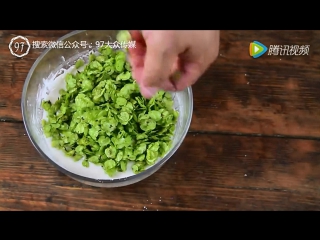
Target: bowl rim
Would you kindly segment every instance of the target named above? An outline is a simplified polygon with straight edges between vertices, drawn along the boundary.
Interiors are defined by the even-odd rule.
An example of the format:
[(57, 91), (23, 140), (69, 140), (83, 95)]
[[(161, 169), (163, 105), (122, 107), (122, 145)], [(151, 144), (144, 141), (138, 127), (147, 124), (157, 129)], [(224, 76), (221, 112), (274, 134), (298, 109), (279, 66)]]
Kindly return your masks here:
[[(167, 161), (168, 161), (181, 145), (187, 134), (191, 124), (193, 113), (193, 94), (191, 85), (187, 89), (188, 94), (190, 98), (190, 110), (191, 114), (188, 115), (185, 127), (182, 132), (181, 139), (171, 150), (167, 155), (155, 164), (150, 166), (149, 168), (137, 174), (126, 177), (117, 178), (113, 179), (98, 179), (87, 177), (82, 176), (74, 173), (62, 167), (44, 153), (40, 147), (37, 144), (34, 138), (31, 133), (29, 126), (30, 124), (27, 119), (26, 114), (25, 103), (28, 86), (35, 69), (47, 53), (52, 49), (49, 48), (42, 52), (33, 64), (28, 73), (23, 87), (21, 101), (21, 107), (23, 122), (26, 129), (27, 134), (32, 144), (41, 156), (48, 162), (52, 164), (60, 171), (66, 175), (79, 181), (83, 182), (87, 182), (103, 184), (110, 184), (115, 185), (121, 183), (127, 182), (141, 178), (142, 180), (150, 176), (159, 168)], [(62, 41), (70, 37), (88, 30), (76, 30), (71, 32), (60, 37), (57, 41)]]

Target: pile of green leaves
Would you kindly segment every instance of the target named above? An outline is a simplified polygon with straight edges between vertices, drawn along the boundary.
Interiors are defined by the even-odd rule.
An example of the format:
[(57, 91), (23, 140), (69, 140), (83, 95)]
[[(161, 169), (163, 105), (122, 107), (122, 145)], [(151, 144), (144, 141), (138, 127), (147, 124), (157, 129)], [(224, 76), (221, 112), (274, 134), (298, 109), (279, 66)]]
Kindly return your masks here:
[[(77, 161), (81, 160), (84, 167), (88, 167), (90, 163), (100, 165), (109, 176), (113, 176), (117, 172), (126, 172), (128, 162), (133, 161), (132, 169), (135, 174), (144, 171), (146, 167), (154, 164), (158, 158), (166, 154), (170, 148), (178, 116), (178, 112), (173, 109), (173, 100), (170, 94), (160, 90), (152, 99), (145, 99), (140, 93), (139, 87), (132, 77), (130, 64), (126, 60), (126, 54), (122, 51), (116, 51), (106, 45), (99, 49), (99, 55), (91, 54), (88, 62), (83, 71), (79, 71), (75, 74), (68, 73), (65, 78), (66, 84), (66, 89), (61, 89), (59, 98), (56, 102), (42, 101), (42, 107), (47, 113), (47, 119), (43, 119), (42, 123), (45, 136), (52, 139), (52, 146), (62, 150), (68, 156)], [(77, 69), (85, 64), (82, 60), (78, 60), (76, 64)]]

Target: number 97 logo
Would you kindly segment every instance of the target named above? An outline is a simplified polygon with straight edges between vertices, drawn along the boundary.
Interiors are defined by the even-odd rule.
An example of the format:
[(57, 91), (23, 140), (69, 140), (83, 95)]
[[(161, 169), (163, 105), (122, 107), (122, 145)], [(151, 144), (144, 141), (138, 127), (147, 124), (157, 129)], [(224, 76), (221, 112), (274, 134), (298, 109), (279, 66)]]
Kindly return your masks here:
[(9, 44), (9, 49), (12, 55), (20, 58), (26, 56), (29, 52), (30, 48), (30, 44), (28, 39), (22, 36), (17, 36), (13, 38), (12, 38)]

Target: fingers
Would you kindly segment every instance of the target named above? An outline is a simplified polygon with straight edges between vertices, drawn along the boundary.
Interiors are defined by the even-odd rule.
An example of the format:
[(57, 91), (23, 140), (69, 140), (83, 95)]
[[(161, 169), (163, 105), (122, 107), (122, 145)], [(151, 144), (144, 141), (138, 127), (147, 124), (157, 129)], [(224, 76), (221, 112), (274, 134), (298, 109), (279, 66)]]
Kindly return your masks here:
[[(215, 31), (198, 32), (192, 31), (184, 31), (179, 32), (173, 31), (131, 31), (132, 40), (136, 42), (136, 48), (130, 50), (130, 60), (132, 67), (132, 73), (134, 78), (139, 84), (141, 94), (146, 98), (151, 98), (160, 89), (167, 91), (181, 91), (195, 83), (200, 77), (211, 63), (217, 58), (219, 45), (219, 32)], [(179, 80), (175, 74), (172, 78), (171, 76), (178, 69), (181, 73)]]
[(181, 73), (181, 77), (173, 82), (177, 91), (181, 91), (195, 83), (205, 71), (211, 63), (211, 59), (215, 56), (211, 54), (212, 50), (206, 50), (198, 47), (190, 49), (179, 55), (178, 68)]
[(143, 42), (144, 40), (142, 33), (140, 30), (129, 30), (131, 37), (133, 41)]
[(181, 91), (190, 86), (194, 84), (198, 79), (201, 76), (202, 72), (199, 67), (195, 64), (191, 64), (191, 63), (183, 66), (183, 70), (182, 70), (180, 78), (173, 82), (175, 87), (176, 92), (177, 91)]
[(169, 80), (172, 68), (176, 60), (176, 56), (173, 51), (169, 51), (169, 49), (165, 49), (161, 48), (161, 45), (156, 45), (156, 43), (151, 43), (148, 47), (146, 54), (144, 63), (144, 67), (141, 82), (141, 92), (143, 96), (147, 98), (151, 98), (158, 90), (163, 89), (174, 89), (173, 84)]
[(146, 51), (146, 44), (144, 39), (141, 33), (141, 31), (135, 30), (134, 31), (130, 31), (131, 36), (133, 41), (136, 43), (134, 48), (128, 48), (129, 56), (128, 54), (128, 59), (131, 65), (132, 69), (132, 75), (135, 80), (136, 80), (139, 84), (142, 76), (142, 72), (144, 64), (144, 59)]

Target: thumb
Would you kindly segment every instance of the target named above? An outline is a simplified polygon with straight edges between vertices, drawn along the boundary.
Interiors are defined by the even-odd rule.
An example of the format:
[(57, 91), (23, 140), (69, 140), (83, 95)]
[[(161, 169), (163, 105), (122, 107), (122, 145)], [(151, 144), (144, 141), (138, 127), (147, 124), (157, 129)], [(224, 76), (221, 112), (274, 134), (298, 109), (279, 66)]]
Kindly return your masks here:
[(145, 58), (143, 71), (141, 81), (141, 93), (144, 97), (149, 98), (156, 94), (158, 90), (165, 88), (164, 86), (168, 86), (170, 82), (169, 78), (170, 76), (172, 67), (175, 62), (176, 58), (175, 54), (171, 51), (165, 50), (158, 46), (153, 45), (149, 46), (148, 44)]
[(201, 75), (202, 73), (198, 67), (192, 64), (186, 64), (188, 65), (184, 66), (184, 71), (183, 69), (182, 74), (179, 79), (176, 80), (178, 81), (174, 81), (174, 86), (175, 84), (176, 91), (182, 91), (186, 88), (194, 84), (198, 79)]

